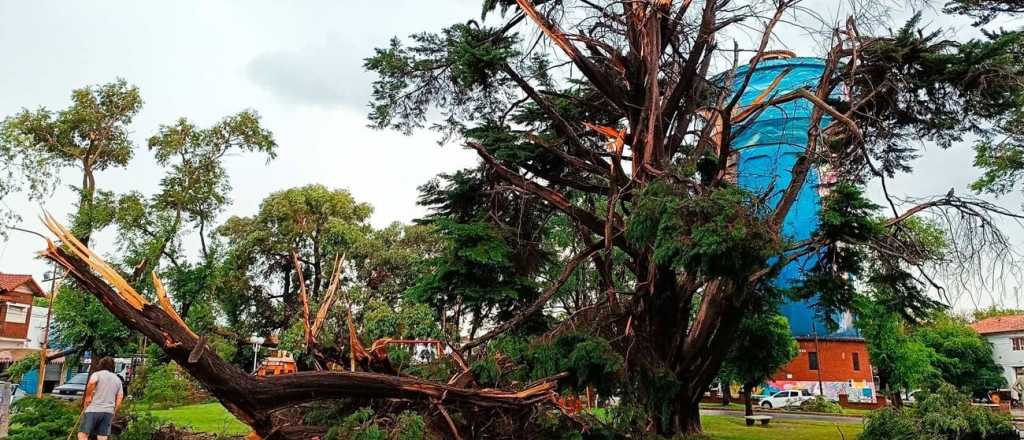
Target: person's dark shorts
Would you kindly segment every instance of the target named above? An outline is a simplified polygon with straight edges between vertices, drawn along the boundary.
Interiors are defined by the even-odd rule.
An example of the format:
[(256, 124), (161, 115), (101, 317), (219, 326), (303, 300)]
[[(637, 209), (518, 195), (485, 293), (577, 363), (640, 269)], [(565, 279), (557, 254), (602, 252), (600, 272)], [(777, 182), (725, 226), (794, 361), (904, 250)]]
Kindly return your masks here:
[(113, 417), (113, 413), (95, 412), (87, 412), (83, 414), (81, 423), (79, 428), (79, 432), (101, 436), (109, 436)]

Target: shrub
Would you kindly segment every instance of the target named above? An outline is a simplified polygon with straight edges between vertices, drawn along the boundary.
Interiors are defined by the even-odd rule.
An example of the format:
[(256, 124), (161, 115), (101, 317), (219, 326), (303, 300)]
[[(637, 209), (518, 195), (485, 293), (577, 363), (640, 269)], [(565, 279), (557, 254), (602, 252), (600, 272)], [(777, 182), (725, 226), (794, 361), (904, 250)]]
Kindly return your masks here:
[(817, 395), (813, 399), (802, 402), (799, 408), (800, 411), (815, 412), (839, 414), (843, 412), (842, 408), (839, 404), (828, 399), (821, 395)]
[(1018, 438), (1008, 415), (995, 413), (985, 408), (971, 405), (968, 396), (957, 391), (952, 385), (944, 384), (934, 393), (919, 393), (919, 400), (915, 406), (899, 408), (888, 408), (874, 412), (867, 417), (860, 440), (934, 440), (939, 439), (962, 440), (1009, 440)]
[(15, 403), (12, 408), (11, 424), (13, 428), (8, 439), (13, 440), (64, 440), (75, 426), (79, 408), (74, 404), (49, 397), (40, 398), (26, 397)]
[(432, 434), (421, 416), (412, 412), (406, 411), (401, 413), (392, 420), (376, 418), (372, 409), (368, 407), (361, 409), (342, 419), (341, 423), (329, 429), (323, 440), (432, 440), (438, 438)]
[(127, 423), (124, 429), (116, 438), (118, 440), (151, 440), (163, 425), (157, 418), (146, 412), (128, 412), (126, 417)]
[(142, 387), (142, 395), (140, 401), (145, 404), (158, 408), (165, 408), (179, 406), (189, 403), (193, 403), (202, 400), (198, 384), (191, 377), (186, 374), (173, 362), (161, 365), (147, 366), (144, 376)]

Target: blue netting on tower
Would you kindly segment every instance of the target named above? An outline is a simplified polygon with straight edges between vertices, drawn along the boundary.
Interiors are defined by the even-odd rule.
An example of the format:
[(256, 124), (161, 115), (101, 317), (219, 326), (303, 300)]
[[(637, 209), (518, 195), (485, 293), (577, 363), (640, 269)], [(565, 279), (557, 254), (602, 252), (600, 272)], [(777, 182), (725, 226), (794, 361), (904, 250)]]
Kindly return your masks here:
[[(735, 134), (733, 145), (738, 152), (738, 185), (757, 194), (770, 194), (769, 201), (773, 206), (777, 204), (792, 178), (791, 171), (795, 162), (807, 145), (812, 104), (802, 98), (767, 108), (741, 132)], [(784, 75), (767, 99), (802, 88), (815, 89), (824, 70), (824, 61), (816, 58), (787, 58), (760, 62), (739, 102), (740, 106), (748, 105), (769, 88), (780, 75)], [(821, 198), (819, 192), (820, 177), (817, 170), (812, 169), (782, 227), (784, 235), (795, 241), (805, 240), (813, 234), (818, 225)], [(836, 332), (829, 332), (823, 321), (816, 316), (813, 300), (786, 302), (780, 310), (789, 320), (794, 336), (813, 336), (839, 338), (859, 336), (847, 313), (833, 318), (841, 324)], [(786, 288), (794, 285), (815, 262), (815, 254), (790, 262), (774, 281), (776, 286)], [(733, 89), (738, 91), (749, 68), (743, 65), (735, 74)], [(822, 121), (823, 126), (830, 123), (826, 116)]]

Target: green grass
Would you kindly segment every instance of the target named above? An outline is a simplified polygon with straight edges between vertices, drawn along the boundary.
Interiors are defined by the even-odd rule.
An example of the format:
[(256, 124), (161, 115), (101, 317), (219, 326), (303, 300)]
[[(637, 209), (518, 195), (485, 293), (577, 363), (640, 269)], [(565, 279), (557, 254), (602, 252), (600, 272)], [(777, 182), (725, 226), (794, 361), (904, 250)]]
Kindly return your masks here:
[[(706, 432), (712, 440), (828, 440), (855, 439), (862, 429), (862, 425), (858, 422), (836, 424), (827, 422), (806, 420), (785, 420), (773, 419), (768, 427), (759, 426), (747, 427), (742, 417), (722, 416), (703, 416), (702, 422)], [(187, 426), (197, 432), (232, 435), (244, 435), (251, 430), (239, 421), (217, 402), (179, 407), (165, 410), (154, 410), (150, 411), (156, 418), (182, 426)]]
[[(700, 403), (700, 408), (715, 410), (730, 410), (743, 411), (745, 406), (741, 403), (736, 403), (734, 402), (725, 407), (719, 403)], [(871, 413), (871, 410), (850, 408), (843, 408), (841, 415), (848, 415), (864, 417)], [(785, 409), (781, 411), (788, 411), (798, 413), (800, 411), (793, 409)], [(754, 408), (755, 412), (761, 410), (756, 404)]]
[(726, 416), (704, 416), (701, 421), (705, 431), (713, 440), (839, 440), (843, 439), (854, 440), (862, 430), (862, 425), (858, 423), (846, 423), (836, 424), (822, 421), (800, 420), (781, 420), (777, 418), (771, 421), (768, 427), (757, 426), (747, 427), (743, 418)]
[(251, 431), (249, 427), (238, 420), (218, 402), (202, 404), (190, 405), (163, 410), (155, 410), (149, 411), (152, 415), (163, 421), (169, 422), (182, 427), (188, 426), (192, 431), (215, 434), (238, 435), (244, 435)]

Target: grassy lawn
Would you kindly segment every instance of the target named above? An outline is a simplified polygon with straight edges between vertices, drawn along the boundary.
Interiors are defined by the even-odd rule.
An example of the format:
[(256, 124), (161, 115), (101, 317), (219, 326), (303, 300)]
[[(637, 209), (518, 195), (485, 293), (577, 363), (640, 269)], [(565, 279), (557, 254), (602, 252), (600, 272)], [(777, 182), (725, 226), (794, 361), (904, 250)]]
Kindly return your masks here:
[[(852, 423), (834, 424), (826, 422), (803, 420), (773, 420), (768, 427), (746, 427), (743, 418), (726, 416), (703, 416), (702, 421), (706, 431), (713, 440), (839, 440), (843, 439), (852, 440), (862, 431), (861, 423)], [(249, 428), (239, 421), (218, 403), (207, 403), (162, 410), (154, 410), (150, 413), (162, 420), (168, 421), (180, 426), (188, 426), (198, 432), (233, 435), (243, 435), (249, 432)]]
[[(718, 403), (700, 403), (700, 408), (711, 409), (721, 409), (743, 411), (745, 406), (741, 403), (732, 402), (728, 406), (724, 406)], [(870, 414), (871, 410), (848, 408), (843, 408), (842, 415), (865, 416)], [(755, 411), (762, 411), (759, 407), (755, 406)], [(779, 410), (783, 411), (800, 412), (796, 410)]]
[(161, 420), (173, 423), (179, 426), (188, 426), (194, 431), (214, 434), (243, 435), (248, 433), (252, 430), (246, 425), (240, 422), (218, 402), (185, 406), (163, 410), (151, 410), (151, 414)]
[(758, 426), (752, 427), (747, 427), (743, 419), (738, 417), (720, 416), (703, 416), (702, 421), (705, 431), (712, 439), (719, 440), (839, 440), (843, 439), (854, 440), (862, 430), (861, 423), (837, 424), (806, 420), (772, 420), (767, 427)]

